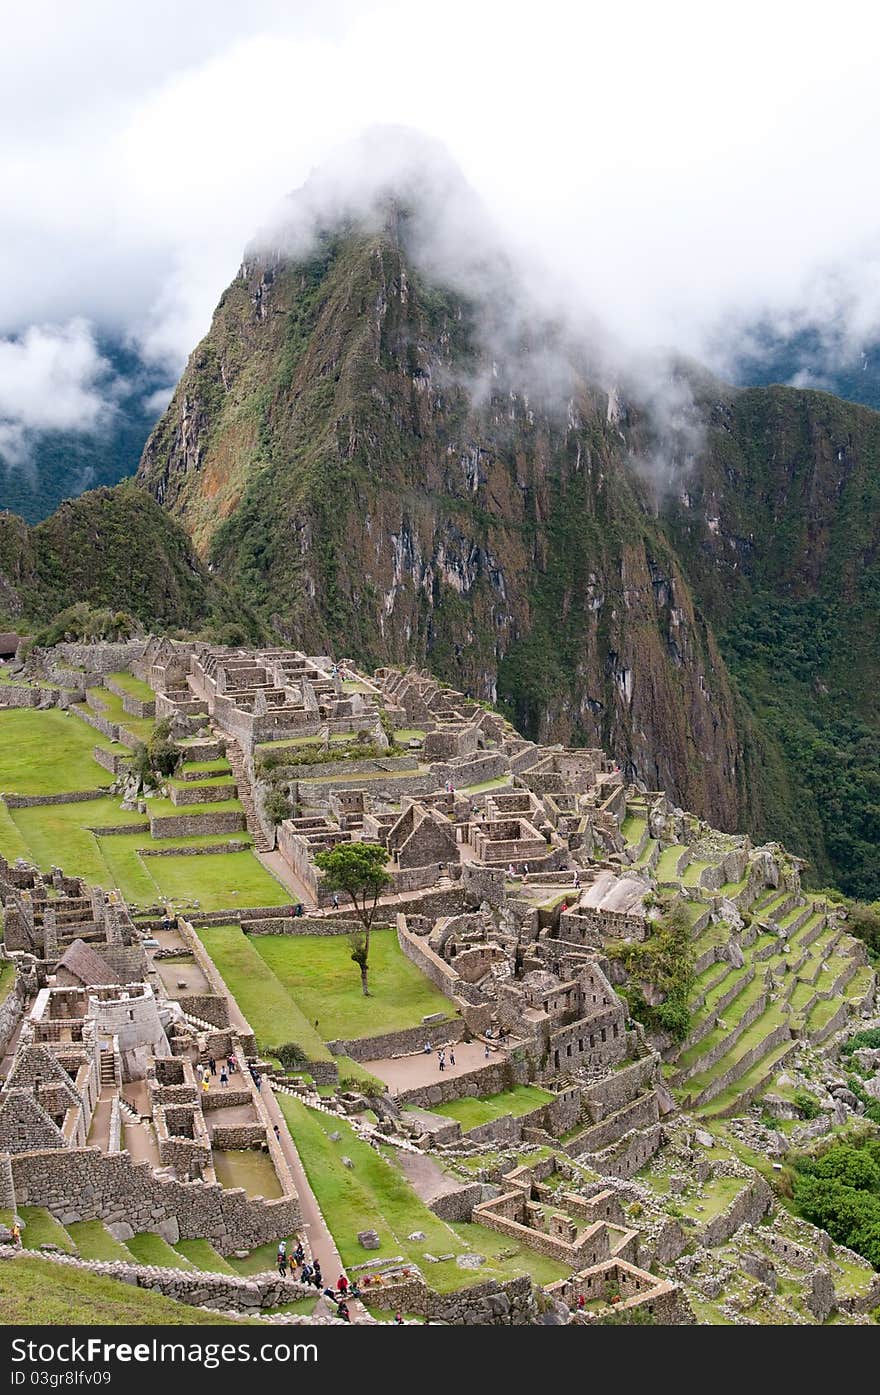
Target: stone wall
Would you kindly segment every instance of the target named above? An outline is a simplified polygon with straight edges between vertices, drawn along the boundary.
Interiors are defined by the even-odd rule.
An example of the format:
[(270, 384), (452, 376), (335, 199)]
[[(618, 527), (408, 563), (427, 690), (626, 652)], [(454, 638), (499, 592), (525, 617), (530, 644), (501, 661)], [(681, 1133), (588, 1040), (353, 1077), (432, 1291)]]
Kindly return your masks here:
[(442, 1220), (455, 1222), (471, 1222), (474, 1207), (498, 1193), (498, 1188), (489, 1184), (476, 1182), (442, 1194), (428, 1202), (429, 1209)]
[(123, 671), (142, 658), (147, 648), (148, 640), (132, 640), (121, 642), (100, 641), (95, 643), (75, 642), (57, 644), (52, 650), (41, 651), (54, 661), (60, 660), (74, 669), (82, 669), (88, 674), (105, 675), (109, 673)]
[[(431, 794), (436, 788), (435, 776), (428, 774), (415, 774), (391, 775), (365, 780), (363, 786), (369, 794), (380, 796), (388, 795), (393, 802), (407, 795)], [(329, 809), (330, 796), (344, 788), (360, 788), (356, 774), (347, 785), (342, 781), (323, 780), (295, 781), (291, 788), (296, 801), (310, 808)]]
[(402, 1091), (395, 1097), (399, 1103), (408, 1103), (430, 1110), (432, 1105), (468, 1096), (489, 1096), (511, 1088), (516, 1084), (526, 1082), (527, 1074), (526, 1063), (503, 1059), (488, 1062), (485, 1066), (455, 1077), (441, 1078), (429, 1084)]
[(426, 938), (413, 935), (407, 928), (405, 915), (398, 915), (396, 919), (397, 923), (397, 940), (402, 953), (418, 968), (443, 995), (451, 1000), (455, 999), (460, 990), (459, 977), (455, 970), (440, 957), (428, 944)]
[(7, 1047), (16, 1029), (24, 1014), (25, 1006), (25, 999), (23, 989), (17, 976), (12, 987), (0, 1007), (0, 1060), (5, 1055)]
[(63, 805), (82, 802), (88, 802), (105, 798), (107, 794), (107, 788), (100, 788), (84, 791), (75, 791), (56, 794), (27, 796), (15, 794), (4, 794), (2, 797), (8, 808), (26, 808), (53, 805)]
[(773, 1193), (763, 1178), (757, 1177), (750, 1182), (746, 1182), (742, 1191), (737, 1194), (725, 1211), (711, 1221), (699, 1232), (698, 1243), (706, 1248), (724, 1244), (743, 1224), (756, 1225), (773, 1205)]
[(130, 766), (132, 759), (131, 753), (124, 754), (114, 750), (109, 750), (97, 744), (93, 749), (93, 757), (95, 761), (114, 776), (117, 776)]
[[(98, 1274), (141, 1288), (160, 1293), (179, 1302), (209, 1308), (247, 1312), (274, 1308), (316, 1295), (315, 1288), (272, 1273), (255, 1274), (246, 1278), (218, 1273), (201, 1271), (197, 1273), (120, 1261), (90, 1261), (59, 1253), (48, 1253), (40, 1257), (48, 1262)], [(14, 1260), (29, 1253), (10, 1246), (1, 1246), (0, 1260)]]
[(655, 1080), (659, 1064), (659, 1057), (653, 1053), (628, 1065), (621, 1067), (602, 1079), (585, 1085), (582, 1089), (582, 1099), (592, 1119), (597, 1121), (618, 1110), (646, 1089)]
[(358, 920), (339, 919), (305, 915), (301, 917), (290, 915), (284, 918), (278, 916), (243, 921), (241, 928), (248, 935), (290, 936), (311, 935), (335, 936), (356, 933), (362, 929)]
[(156, 815), (150, 812), (150, 826), (151, 836), (155, 838), (227, 834), (242, 831), (245, 827), (245, 817), (243, 812), (239, 810), (170, 815)]
[(659, 1106), (656, 1092), (651, 1090), (622, 1107), (621, 1111), (589, 1127), (568, 1142), (567, 1151), (573, 1156), (600, 1151), (609, 1146), (624, 1133), (632, 1129), (642, 1129), (657, 1123), (659, 1119)]
[(421, 1049), (426, 1041), (433, 1047), (461, 1040), (465, 1030), (465, 1024), (460, 1018), (428, 1023), (395, 1032), (359, 1039), (340, 1039), (329, 1042), (330, 1049), (337, 1055), (346, 1055), (355, 1060), (363, 1062), (388, 1058), (395, 1055), (415, 1053)]
[(302, 1221), (298, 1198), (289, 1196), (270, 1201), (248, 1198), (242, 1189), (227, 1190), (215, 1183), (175, 1181), (155, 1174), (146, 1162), (133, 1162), (127, 1152), (107, 1156), (95, 1148), (34, 1151), (15, 1155), (12, 1160), (13, 1178), (18, 1205), (43, 1206), (63, 1224), (80, 1220), (99, 1219), (108, 1224), (125, 1223), (135, 1231), (150, 1230), (178, 1230), (178, 1238), (206, 1238), (225, 1255), (239, 1249), (249, 1249), (294, 1233)]
[(201, 804), (230, 801), (238, 797), (238, 789), (235, 783), (211, 784), (207, 782), (188, 781), (179, 785), (171, 784), (170, 789), (172, 803), (179, 808), (185, 808)]
[(500, 1283), (489, 1280), (455, 1292), (439, 1294), (430, 1289), (422, 1279), (411, 1279), (362, 1291), (367, 1302), (383, 1307), (426, 1316), (433, 1321), (457, 1325), (531, 1325), (538, 1317), (531, 1280), (527, 1275)]
[(228, 1000), (225, 994), (186, 994), (177, 996), (177, 1000), (184, 1012), (209, 1023), (214, 1026), (222, 1029), (229, 1026), (229, 1011)]

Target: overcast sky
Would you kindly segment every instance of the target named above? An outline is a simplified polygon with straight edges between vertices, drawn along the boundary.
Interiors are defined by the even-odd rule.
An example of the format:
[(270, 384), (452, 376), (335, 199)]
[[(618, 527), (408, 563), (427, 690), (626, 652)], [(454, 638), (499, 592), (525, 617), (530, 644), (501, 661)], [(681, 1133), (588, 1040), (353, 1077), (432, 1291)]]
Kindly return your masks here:
[(95, 424), (108, 383), (91, 341), (96, 327), (127, 334), (176, 376), (238, 265), (246, 242), (277, 205), (339, 146), (378, 122), (407, 125), (444, 144), (511, 243), (547, 264), (572, 294), (629, 343), (674, 345), (720, 366), (718, 328), (768, 312), (778, 320), (813, 316), (851, 347), (880, 327), (880, 183), (877, 172), (880, 14), (866, 3), (763, 0), (723, 6), (709, 2), (443, 0), (442, 5), (391, 0), (140, 0), (31, 0), (4, 12), (0, 65), (0, 336), (20, 342), (0, 344), (0, 427)]

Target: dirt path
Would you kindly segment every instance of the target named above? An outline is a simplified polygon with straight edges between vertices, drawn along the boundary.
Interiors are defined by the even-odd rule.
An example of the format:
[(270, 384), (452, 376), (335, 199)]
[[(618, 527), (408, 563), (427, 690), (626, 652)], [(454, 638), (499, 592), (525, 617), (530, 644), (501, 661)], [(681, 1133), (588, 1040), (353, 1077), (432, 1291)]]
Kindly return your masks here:
[[(299, 1199), (304, 1235), (304, 1245), (313, 1257), (317, 1256), (327, 1286), (334, 1287), (339, 1274), (346, 1271), (330, 1231), (322, 1215), (290, 1133), (283, 1113), (269, 1084), (263, 1080), (260, 1092), (271, 1121), (279, 1126), (281, 1147), (291, 1172)], [(352, 1299), (348, 1303), (352, 1321), (357, 1322), (367, 1316), (366, 1311), (358, 1300)]]
[(428, 1205), (438, 1197), (461, 1189), (463, 1184), (450, 1178), (436, 1162), (429, 1155), (400, 1152), (397, 1160), (402, 1170), (420, 1199)]

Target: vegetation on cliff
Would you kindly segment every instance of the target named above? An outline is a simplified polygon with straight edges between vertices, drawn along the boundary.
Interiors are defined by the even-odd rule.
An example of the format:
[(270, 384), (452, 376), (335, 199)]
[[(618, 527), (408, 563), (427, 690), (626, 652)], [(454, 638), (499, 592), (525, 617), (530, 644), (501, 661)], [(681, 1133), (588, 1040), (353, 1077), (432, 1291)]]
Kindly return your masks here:
[(0, 623), (12, 629), (41, 633), (49, 641), (70, 631), (88, 636), (104, 614), (111, 629), (117, 615), (153, 631), (205, 632), (232, 643), (260, 637), (263, 631), (247, 604), (234, 597), (194, 554), (187, 533), (133, 480), (114, 487), (97, 489), (64, 503), (52, 516), (30, 528), (14, 515), (0, 513)]

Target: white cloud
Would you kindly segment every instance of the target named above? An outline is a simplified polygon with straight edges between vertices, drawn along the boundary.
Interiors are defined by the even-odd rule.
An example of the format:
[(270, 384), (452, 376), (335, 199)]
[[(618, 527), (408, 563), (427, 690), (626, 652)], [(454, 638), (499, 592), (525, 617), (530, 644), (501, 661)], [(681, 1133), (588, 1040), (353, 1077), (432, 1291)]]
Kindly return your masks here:
[(27, 457), (28, 433), (51, 431), (95, 432), (107, 423), (116, 389), (111, 366), (98, 352), (90, 326), (84, 320), (75, 320), (63, 326), (30, 327), (18, 340), (0, 340), (0, 454), (10, 463), (20, 463)]
[(73, 7), (36, 2), (6, 19), (0, 65), (0, 117), (8, 129), (0, 155), (0, 335), (77, 316), (138, 334), (151, 356), (182, 366), (254, 231), (335, 147), (374, 123), (403, 123), (443, 143), (516, 248), (543, 262), (553, 297), (599, 315), (622, 339), (646, 349), (664, 343), (724, 363), (724, 330), (768, 311), (778, 322), (817, 319), (844, 353), (880, 327), (880, 185), (875, 179), (880, 15), (856, 0), (840, 0), (832, 13), (812, 0), (744, 1), (733, 10), (690, 0), (595, 3), (448, 0), (442, 8), (386, 0), (318, 5), (155, 0), (140, 11), (105, 0), (85, 0)]

